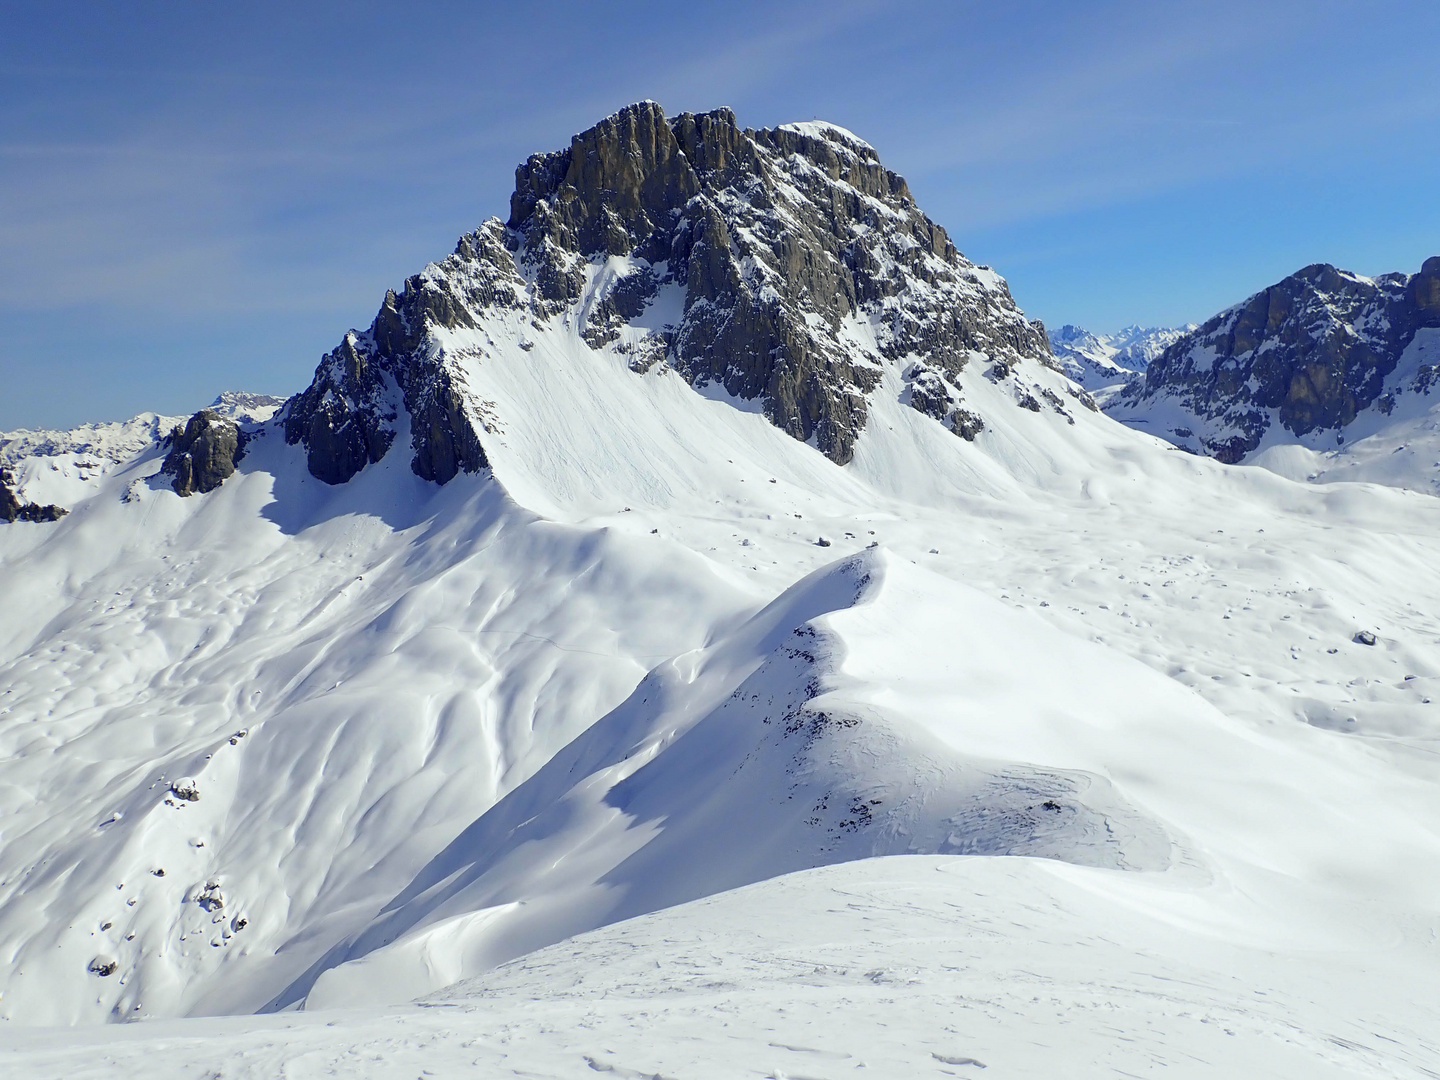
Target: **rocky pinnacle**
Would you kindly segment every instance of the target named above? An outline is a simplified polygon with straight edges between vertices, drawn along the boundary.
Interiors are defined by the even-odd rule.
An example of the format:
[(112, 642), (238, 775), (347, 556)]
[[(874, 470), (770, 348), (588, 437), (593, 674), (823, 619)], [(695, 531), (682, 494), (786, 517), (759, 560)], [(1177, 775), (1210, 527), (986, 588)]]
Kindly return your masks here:
[[(532, 156), (518, 168), (508, 221), (491, 220), (460, 239), (454, 253), (388, 294), (368, 331), (353, 331), (321, 362), (310, 388), (291, 400), (283, 416), (287, 442), (304, 444), (312, 474), (338, 484), (387, 454), (408, 412), (412, 470), (438, 483), (486, 467), (482, 422), (466, 397), (463, 372), (437, 344), (437, 330), (480, 329), (495, 311), (522, 311), (538, 326), (564, 322), (592, 349), (615, 348), (620, 328), (639, 319), (667, 286), (684, 291), (680, 320), (655, 331), (629, 360), (636, 373), (665, 362), (693, 384), (718, 383), (733, 397), (760, 402), (769, 421), (841, 464), (849, 461), (887, 363), (901, 370), (910, 404), (971, 439), (984, 421), (964, 406), (957, 376), (975, 358), (991, 363), (1000, 378), (1025, 362), (1050, 362), (1044, 328), (1024, 318), (998, 275), (963, 258), (942, 228), (919, 211), (903, 178), (883, 166), (873, 148), (838, 128), (816, 123), (757, 130), (741, 128), (729, 109), (667, 118), (656, 103), (629, 106), (572, 139), (568, 149)], [(623, 260), (624, 270), (596, 289), (596, 270), (608, 261)]]

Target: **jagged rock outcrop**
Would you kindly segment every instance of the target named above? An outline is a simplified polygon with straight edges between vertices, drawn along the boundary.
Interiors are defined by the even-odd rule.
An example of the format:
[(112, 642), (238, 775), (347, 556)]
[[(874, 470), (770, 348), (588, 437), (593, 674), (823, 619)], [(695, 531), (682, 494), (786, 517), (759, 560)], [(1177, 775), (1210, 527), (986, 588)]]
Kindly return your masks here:
[(1296, 437), (1328, 435), (1343, 443), (1345, 428), (1367, 409), (1389, 414), (1399, 397), (1412, 393), (1428, 394), (1437, 379), (1433, 364), (1412, 368), (1403, 359), (1420, 332), (1440, 328), (1440, 257), (1431, 257), (1417, 274), (1390, 273), (1372, 279), (1324, 264), (1309, 266), (1211, 319), (1166, 349), (1148, 368), (1143, 379), (1128, 386), (1106, 410), (1119, 419), (1162, 434), (1186, 448), (1234, 463), (1256, 448), (1276, 423)]
[[(482, 434), (493, 420), (466, 390), (464, 352), (498, 348), (485, 329), (497, 315), (520, 315), (538, 328), (562, 325), (593, 349), (615, 349), (641, 374), (662, 361), (696, 385), (718, 383), (733, 397), (759, 401), (771, 422), (842, 464), (849, 460), (887, 362), (901, 369), (910, 403), (971, 439), (984, 422), (964, 405), (958, 375), (975, 358), (990, 364), (1002, 380), (1024, 362), (1050, 362), (1043, 327), (1024, 319), (999, 275), (960, 256), (944, 230), (918, 210), (903, 178), (882, 166), (874, 149), (838, 127), (813, 122), (763, 130), (742, 129), (729, 109), (670, 118), (648, 101), (627, 108), (574, 138), (569, 149), (533, 156), (518, 168), (508, 222), (491, 221), (462, 238), (451, 256), (408, 280), (401, 294), (389, 293), (368, 332), (352, 332), (323, 360), (310, 388), (289, 402), (284, 418), (287, 442), (304, 444), (313, 475), (336, 484), (385, 456), (408, 414), (412, 469), (438, 483), (487, 466)], [(642, 323), (663, 292), (676, 299), (677, 315), (637, 338), (622, 331)], [(1035, 396), (1017, 387), (1015, 403)]]
[(162, 473), (172, 477), (172, 487), (181, 497), (212, 491), (235, 472), (236, 463), (243, 455), (241, 432), (236, 424), (213, 410), (207, 409), (194, 414), (183, 427), (176, 426), (169, 437), (170, 447), (161, 469)]
[(0, 469), (0, 521), (11, 523), (18, 521), (41, 522), (50, 522), (57, 521), (68, 513), (67, 509), (52, 504), (42, 505), (24, 502), (19, 499), (14, 490), (14, 480), (7, 470)]

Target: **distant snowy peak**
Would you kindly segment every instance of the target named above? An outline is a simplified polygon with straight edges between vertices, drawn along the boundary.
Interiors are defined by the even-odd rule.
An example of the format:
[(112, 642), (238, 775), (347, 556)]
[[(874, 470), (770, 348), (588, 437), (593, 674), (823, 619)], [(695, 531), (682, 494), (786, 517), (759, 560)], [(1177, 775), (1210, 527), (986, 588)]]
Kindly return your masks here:
[(1123, 367), (1142, 372), (1167, 348), (1186, 334), (1198, 328), (1197, 324), (1191, 323), (1181, 328), (1169, 328), (1129, 326), (1108, 337), (1107, 342), (1117, 350), (1112, 358)]
[[(18, 507), (30, 503), (67, 509), (94, 492), (101, 478), (115, 467), (159, 446), (178, 428), (184, 428), (187, 418), (147, 412), (125, 421), (90, 423), (67, 430), (19, 430), (0, 433), (0, 468), (7, 479), (3, 483)], [(285, 398), (228, 390), (220, 394), (207, 410), (239, 425), (257, 425), (269, 420), (285, 402)]]
[(1314, 448), (1341, 446), (1351, 434), (1370, 434), (1400, 407), (1407, 413), (1429, 399), (1437, 377), (1430, 337), (1440, 328), (1440, 257), (1431, 257), (1416, 274), (1393, 273), (1371, 278), (1323, 264), (1311, 265), (1212, 318), (1170, 346), (1106, 408), (1113, 416), (1194, 451), (1236, 463), (1257, 449), (1280, 442), (1299, 442)]
[(238, 391), (223, 391), (209, 406), (210, 410), (238, 423), (262, 423), (271, 419), (284, 405), (287, 399), (282, 397)]
[(1129, 326), (1114, 334), (1098, 335), (1079, 327), (1068, 324), (1047, 333), (1051, 349), (1065, 374), (1089, 390), (1097, 390), (1128, 382), (1146, 369), (1151, 361), (1186, 333), (1196, 328), (1195, 323), (1183, 328), (1168, 328)]
[(958, 375), (968, 364), (981, 365), (1017, 407), (1065, 412), (1058, 394), (1027, 383), (1027, 373), (1053, 363), (1042, 331), (1018, 310), (1002, 277), (963, 258), (942, 229), (918, 209), (903, 178), (885, 168), (871, 146), (835, 125), (812, 121), (765, 130), (742, 129), (729, 109), (667, 118), (656, 104), (632, 105), (573, 138), (569, 149), (532, 156), (518, 168), (508, 222), (493, 219), (461, 238), (454, 252), (389, 293), (369, 330), (351, 332), (323, 359), (309, 388), (290, 402), (283, 416), (287, 442), (304, 444), (312, 474), (338, 484), (385, 456), (404, 431), (414, 472), (438, 483), (487, 466), (486, 434), (505, 425), (473, 376), (481, 366), (553, 363), (573, 345), (621, 359), (637, 379), (657, 369), (758, 408), (773, 424), (842, 465), (850, 460), (886, 371), (896, 372), (903, 400), (968, 439), (984, 428), (984, 418), (967, 405)]

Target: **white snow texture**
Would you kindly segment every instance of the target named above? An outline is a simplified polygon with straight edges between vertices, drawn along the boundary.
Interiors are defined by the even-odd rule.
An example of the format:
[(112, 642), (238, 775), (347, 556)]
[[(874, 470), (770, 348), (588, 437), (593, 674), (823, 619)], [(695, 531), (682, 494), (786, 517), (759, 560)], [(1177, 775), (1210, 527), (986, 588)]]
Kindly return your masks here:
[[(973, 363), (960, 378), (986, 428), (969, 442), (902, 402), (903, 372), (888, 365), (852, 461), (842, 468), (712, 387), (697, 390), (663, 363), (637, 374), (619, 342), (591, 349), (569, 317), (538, 325), (513, 310), (444, 337), (492, 468), (439, 486), (417, 479), (398, 450), (336, 488), (312, 478), (261, 400), (230, 400), (249, 437), (238, 471), (208, 495), (179, 498), (157, 474), (171, 417), (3, 442), (26, 499), (68, 506), (61, 522), (0, 524), (0, 1073), (7, 1077), (743, 1077), (1436, 1077), (1440, 1066), (1440, 502), (1403, 485), (1295, 482), (1319, 467), (1287, 460), (1275, 472), (1196, 458), (1089, 409), (1028, 411)], [(1069, 380), (1035, 362), (1025, 377), (1065, 395)]]

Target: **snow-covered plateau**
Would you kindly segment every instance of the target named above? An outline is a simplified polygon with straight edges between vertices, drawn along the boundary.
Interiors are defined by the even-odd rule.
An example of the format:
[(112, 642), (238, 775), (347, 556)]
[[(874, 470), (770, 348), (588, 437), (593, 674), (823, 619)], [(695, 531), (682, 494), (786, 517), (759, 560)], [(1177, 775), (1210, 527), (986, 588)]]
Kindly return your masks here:
[(0, 1075), (18, 1078), (790, 1077), (1074, 1077), (1435, 1078), (1440, 1055), (1440, 500), (1409, 485), (1313, 481), (1188, 453), (1108, 417), (1063, 373), (996, 273), (968, 263), (855, 135), (818, 122), (754, 133), (725, 112), (669, 118), (647, 102), (522, 167), (510, 222), (489, 221), (385, 301), (370, 330), (352, 332), (283, 408), (236, 395), (195, 416), (0, 439), (20, 500), (65, 508), (60, 520), (0, 522)]

